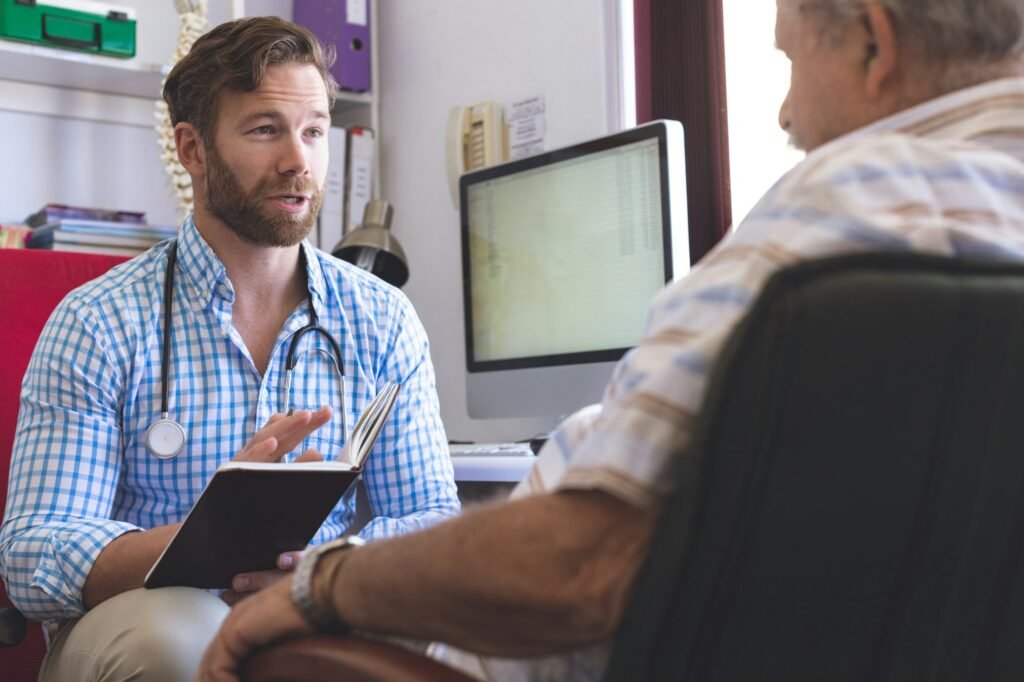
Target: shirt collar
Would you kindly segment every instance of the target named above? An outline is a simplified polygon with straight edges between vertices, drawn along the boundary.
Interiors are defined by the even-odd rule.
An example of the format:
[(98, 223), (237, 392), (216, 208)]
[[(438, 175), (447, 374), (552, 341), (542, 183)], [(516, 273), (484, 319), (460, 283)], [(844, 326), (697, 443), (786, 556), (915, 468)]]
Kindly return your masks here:
[(307, 285), (316, 315), (320, 320), (324, 319), (327, 295), (326, 281), (324, 275), (318, 252), (308, 241), (304, 240), (300, 247), (305, 257), (307, 276)]
[(188, 299), (192, 301), (196, 309), (204, 309), (209, 307), (215, 294), (223, 298), (230, 304), (234, 302), (234, 292), (226, 273), (226, 269), (214, 251), (201, 235), (195, 225), (194, 218), (191, 214), (185, 219), (178, 236), (178, 270), (191, 289)]
[(844, 135), (816, 150), (812, 154), (847, 144), (866, 136), (888, 133), (901, 133), (923, 137), (969, 139), (976, 138), (1011, 127), (1019, 129), (1024, 116), (1024, 78), (1006, 78), (991, 81), (957, 90), (901, 111)]
[[(189, 296), (198, 310), (209, 307), (215, 294), (221, 297), (229, 304), (234, 303), (234, 290), (227, 276), (226, 269), (212, 248), (201, 235), (195, 225), (194, 218), (191, 214), (185, 219), (178, 236), (178, 269), (192, 290)], [(327, 289), (322, 266), (315, 248), (304, 239), (300, 247), (305, 258), (307, 283), (317, 317), (323, 319), (326, 307)]]

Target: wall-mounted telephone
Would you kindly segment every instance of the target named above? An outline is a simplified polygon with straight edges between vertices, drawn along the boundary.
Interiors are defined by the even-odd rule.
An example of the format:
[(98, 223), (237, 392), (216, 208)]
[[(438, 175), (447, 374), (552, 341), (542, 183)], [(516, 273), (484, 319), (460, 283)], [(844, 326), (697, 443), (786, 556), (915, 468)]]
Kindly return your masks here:
[(501, 105), (491, 102), (483, 102), (469, 107), (453, 107), (449, 113), (447, 135), (448, 179), (454, 205), (458, 206), (458, 196), (459, 178), (463, 173), (502, 162), (508, 158), (508, 138)]

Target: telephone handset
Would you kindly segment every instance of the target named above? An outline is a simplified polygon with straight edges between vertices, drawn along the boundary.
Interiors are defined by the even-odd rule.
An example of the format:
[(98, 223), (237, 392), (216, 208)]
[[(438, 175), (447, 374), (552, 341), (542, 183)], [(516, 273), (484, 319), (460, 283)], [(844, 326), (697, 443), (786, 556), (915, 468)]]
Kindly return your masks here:
[(491, 102), (483, 102), (469, 107), (453, 107), (449, 113), (447, 136), (448, 175), (450, 188), (454, 205), (458, 206), (459, 177), (466, 172), (499, 163), (507, 159), (507, 134), (501, 106)]

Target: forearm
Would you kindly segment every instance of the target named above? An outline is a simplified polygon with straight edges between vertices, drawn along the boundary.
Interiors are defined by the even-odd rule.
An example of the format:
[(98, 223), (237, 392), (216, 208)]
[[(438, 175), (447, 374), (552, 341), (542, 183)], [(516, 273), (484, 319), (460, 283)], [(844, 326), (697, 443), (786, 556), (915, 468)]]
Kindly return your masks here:
[(644, 556), (654, 522), (653, 515), (637, 510), (606, 495), (597, 492), (543, 495), (504, 505), (479, 509), (419, 534), (369, 544), (346, 557), (328, 558), (316, 581), (322, 591), (330, 584), (332, 601), (342, 620), (350, 626), (371, 631), (446, 642), (485, 654), (513, 656), (545, 653), (605, 640), (613, 632)]
[(180, 524), (173, 524), (144, 531), (127, 533), (113, 540), (101, 552), (95, 562), (83, 588), (83, 601), (86, 609), (91, 609), (103, 601), (123, 592), (141, 587), (147, 573), (173, 536)]

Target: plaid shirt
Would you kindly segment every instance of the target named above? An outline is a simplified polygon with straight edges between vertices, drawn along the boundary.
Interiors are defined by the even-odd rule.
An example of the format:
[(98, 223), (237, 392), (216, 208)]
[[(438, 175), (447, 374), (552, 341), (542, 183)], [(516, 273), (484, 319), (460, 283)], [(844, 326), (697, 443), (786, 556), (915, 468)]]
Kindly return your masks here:
[[(693, 489), (697, 481), (675, 479), (672, 459), (689, 440), (714, 363), (728, 336), (775, 271), (805, 260), (865, 251), (915, 251), (949, 256), (1024, 262), (1024, 79), (1005, 79), (961, 90), (891, 116), (816, 149), (769, 190), (736, 232), (730, 235), (683, 278), (669, 285), (654, 300), (643, 341), (619, 363), (599, 408), (585, 410), (566, 421), (541, 453), (532, 471), (513, 495), (521, 496), (562, 489), (600, 489), (641, 508), (656, 508), (677, 485)], [(438, 655), (491, 681), (598, 681), (603, 675), (609, 647), (598, 646), (568, 654), (520, 661), (476, 658), (448, 648)], [(691, 475), (699, 469), (696, 464), (685, 468)]]
[[(163, 295), (169, 241), (72, 292), (56, 309), (43, 332), (24, 379), (4, 524), (0, 530), (0, 565), (11, 598), (26, 615), (35, 619), (77, 617), (83, 613), (82, 588), (98, 555), (110, 541), (128, 531), (150, 528), (182, 520), (218, 466), (230, 460), (273, 414), (286, 411), (283, 370), (292, 335), (311, 319), (306, 301), (293, 312), (276, 339), (266, 374), (261, 376), (231, 319), (234, 291), (225, 269), (189, 218), (180, 231), (175, 280), (168, 380), (169, 416), (184, 426), (188, 436), (184, 451), (173, 459), (158, 459), (145, 448), (145, 431), (160, 416)], [(396, 289), (303, 243), (308, 285), (319, 322), (338, 340), (342, 350), (345, 379), (345, 418), (348, 431), (384, 381), (403, 385), (393, 411), (364, 467), (364, 480), (375, 517), (360, 533), (370, 539), (422, 528), (459, 511), (426, 335), (408, 299)], [(336, 458), (344, 445), (338, 376), (328, 342), (318, 333), (303, 336), (290, 392), (297, 408), (334, 407), (333, 419), (284, 458), (289, 461), (307, 448), (316, 448), (328, 459)], [(313, 540), (313, 545), (342, 534), (354, 519), (354, 499), (341, 501)]]

